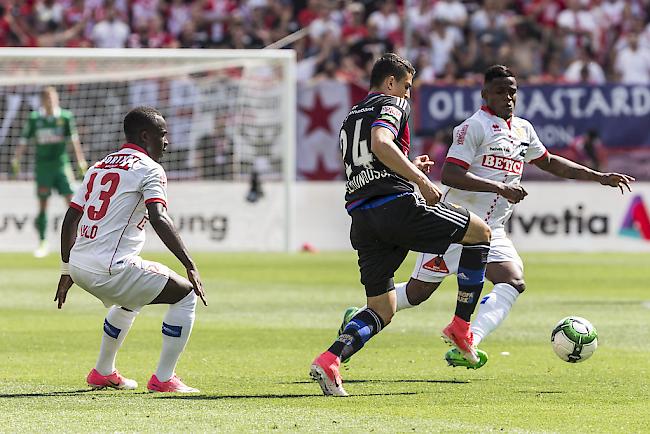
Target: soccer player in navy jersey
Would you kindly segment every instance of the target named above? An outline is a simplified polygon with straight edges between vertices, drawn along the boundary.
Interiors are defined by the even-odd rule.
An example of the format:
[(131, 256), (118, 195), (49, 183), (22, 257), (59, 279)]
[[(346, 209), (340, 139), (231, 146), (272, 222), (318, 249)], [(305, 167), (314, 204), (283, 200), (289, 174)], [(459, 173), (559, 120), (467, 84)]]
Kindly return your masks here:
[[(441, 254), (453, 243), (463, 244), (459, 267), (457, 306), (453, 320), (443, 331), (442, 336), (470, 360), (477, 362), (479, 358), (473, 345), (469, 321), (479, 299), (483, 284), (490, 239), (490, 229), (479, 217), (458, 206), (440, 201), (441, 191), (429, 179), (426, 174), (433, 163), (426, 155), (417, 156), (412, 163), (407, 157), (410, 146), (408, 120), (410, 113), (409, 99), (415, 70), (409, 62), (389, 52), (375, 62), (371, 75), (370, 92), (362, 101), (352, 107), (341, 128), (340, 145), (347, 177), (346, 190), (346, 208), (352, 220), (350, 232), (351, 244), (357, 252), (361, 278), (367, 297), (367, 307), (357, 312), (334, 343), (312, 362), (310, 374), (320, 385), (325, 395), (346, 396), (339, 372), (340, 361), (360, 350), (368, 340), (390, 323), (396, 309), (393, 275), (410, 250)], [(412, 182), (418, 186), (421, 196), (416, 195)]]

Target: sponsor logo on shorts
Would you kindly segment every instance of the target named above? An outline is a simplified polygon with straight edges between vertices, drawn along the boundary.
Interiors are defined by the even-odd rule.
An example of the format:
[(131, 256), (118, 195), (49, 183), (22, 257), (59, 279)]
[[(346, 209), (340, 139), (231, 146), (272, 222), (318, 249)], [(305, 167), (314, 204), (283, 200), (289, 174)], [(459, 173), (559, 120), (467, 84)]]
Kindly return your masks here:
[(430, 271), (441, 273), (449, 273), (449, 270), (442, 256), (437, 256), (423, 264), (423, 268)]

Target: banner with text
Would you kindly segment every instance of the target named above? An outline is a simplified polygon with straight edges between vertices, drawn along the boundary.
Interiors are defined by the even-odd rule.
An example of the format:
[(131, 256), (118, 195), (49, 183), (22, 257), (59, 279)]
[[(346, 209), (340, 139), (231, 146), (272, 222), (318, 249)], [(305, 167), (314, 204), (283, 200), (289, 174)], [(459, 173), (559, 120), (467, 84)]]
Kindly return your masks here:
[[(650, 147), (650, 129), (643, 127), (650, 115), (650, 85), (637, 85), (608, 84), (599, 86), (593, 85), (523, 85), (519, 88), (515, 114), (528, 120), (532, 123), (543, 143), (549, 148), (566, 146), (577, 136), (592, 130), (598, 131), (601, 139), (608, 148), (625, 148)], [(416, 113), (416, 133), (420, 135), (432, 135), (438, 130), (456, 126), (475, 112), (482, 104), (479, 87), (437, 86), (425, 85), (418, 89)]]
[[(522, 251), (633, 251), (650, 253), (650, 183), (634, 183), (632, 193), (621, 195), (620, 190), (589, 183), (567, 181), (555, 183), (533, 182), (524, 183), (529, 195), (518, 205), (506, 228), (517, 248)], [(264, 198), (252, 204), (245, 199), (249, 187), (244, 184), (193, 182), (172, 182), (169, 187), (169, 211), (190, 251), (283, 251), (286, 222), (283, 187), (278, 184), (264, 185)], [(318, 250), (350, 250), (349, 233), (350, 219), (344, 208), (344, 186), (342, 182), (300, 182), (295, 187), (295, 201), (291, 227), (292, 250), (297, 250), (308, 245)], [(32, 182), (0, 182), (0, 203), (12, 205), (0, 207), (0, 251), (32, 251), (38, 243), (34, 225), (37, 203)], [(59, 231), (66, 208), (62, 198), (53, 197), (50, 201), (48, 236), (54, 252), (58, 251)], [(166, 250), (148, 224), (146, 250)]]

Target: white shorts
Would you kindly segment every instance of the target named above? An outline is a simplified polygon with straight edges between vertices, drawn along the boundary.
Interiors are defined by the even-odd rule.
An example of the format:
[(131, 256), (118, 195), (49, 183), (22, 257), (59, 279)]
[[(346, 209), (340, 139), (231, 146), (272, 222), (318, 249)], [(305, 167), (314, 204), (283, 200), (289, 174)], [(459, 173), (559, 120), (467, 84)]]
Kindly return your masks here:
[[(438, 254), (419, 253), (411, 278), (426, 282), (435, 283), (441, 282), (445, 277), (457, 273), (462, 248), (462, 244), (452, 244), (442, 256)], [(504, 229), (502, 228), (493, 230), (488, 258), (488, 263), (497, 262), (513, 262), (519, 265), (523, 272), (523, 262), (517, 252), (512, 242), (507, 236)]]
[(159, 263), (145, 260), (138, 256), (127, 259), (119, 268), (111, 267), (111, 274), (104, 274), (87, 271), (70, 264), (70, 274), (74, 283), (101, 300), (106, 307), (116, 305), (133, 310), (138, 309), (148, 304), (158, 296), (168, 281), (170, 273), (169, 268)]

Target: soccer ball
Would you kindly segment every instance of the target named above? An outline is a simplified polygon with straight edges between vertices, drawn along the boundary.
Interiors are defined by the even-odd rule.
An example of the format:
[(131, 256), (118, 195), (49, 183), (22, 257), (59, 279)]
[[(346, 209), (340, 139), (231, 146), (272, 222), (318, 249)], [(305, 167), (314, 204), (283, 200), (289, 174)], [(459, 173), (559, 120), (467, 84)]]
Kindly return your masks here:
[(558, 322), (551, 334), (551, 338), (552, 348), (559, 358), (567, 362), (572, 363), (582, 362), (590, 357), (595, 351), (597, 347), (597, 331), (589, 321), (581, 317), (573, 316), (569, 316)]

